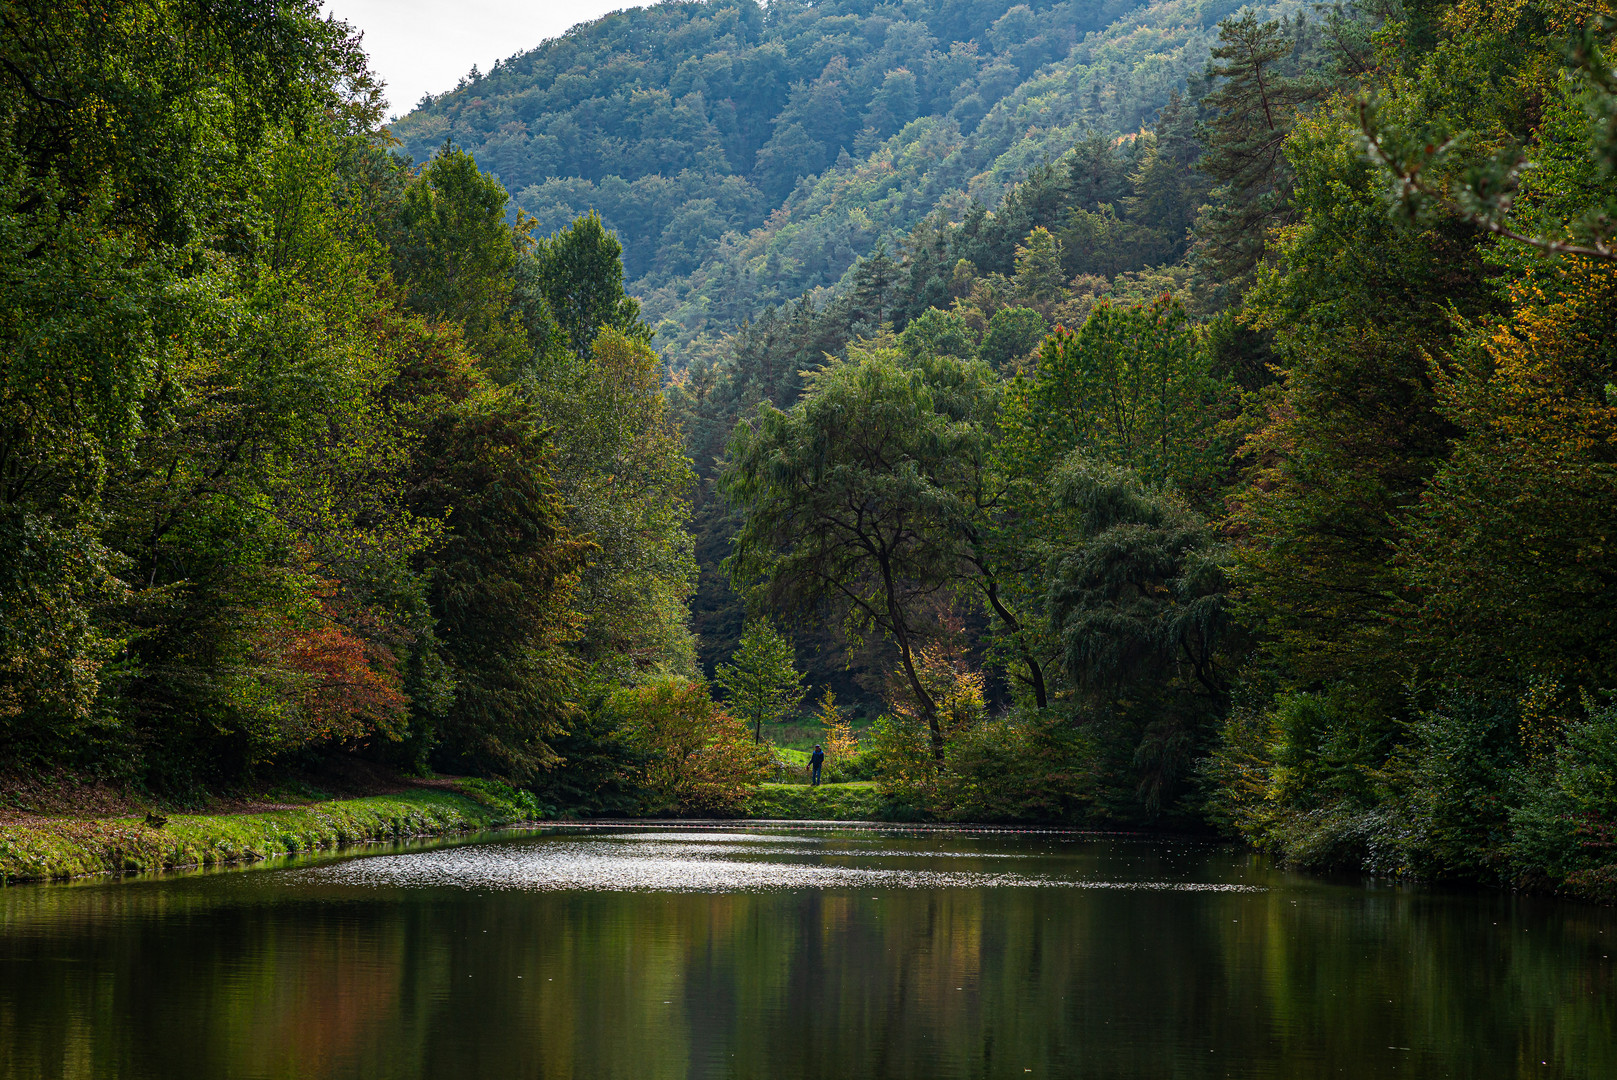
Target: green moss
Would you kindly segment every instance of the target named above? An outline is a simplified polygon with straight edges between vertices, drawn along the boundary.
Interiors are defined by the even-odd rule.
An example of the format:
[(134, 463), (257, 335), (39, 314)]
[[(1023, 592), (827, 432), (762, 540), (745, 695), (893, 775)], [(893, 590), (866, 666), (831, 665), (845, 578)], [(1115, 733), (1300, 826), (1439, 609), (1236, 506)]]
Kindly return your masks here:
[(320, 803), (306, 807), (255, 814), (173, 816), (158, 829), (139, 818), (67, 819), (0, 827), (0, 882), (14, 882), (223, 864), (328, 848), (350, 843), (484, 829), (538, 817), (531, 808), (501, 797), (505, 792), (484, 787), (471, 793), (423, 791)]
[(800, 784), (762, 784), (752, 801), (750, 816), (756, 818), (819, 820), (895, 820), (893, 810), (871, 782), (849, 782), (812, 787)]

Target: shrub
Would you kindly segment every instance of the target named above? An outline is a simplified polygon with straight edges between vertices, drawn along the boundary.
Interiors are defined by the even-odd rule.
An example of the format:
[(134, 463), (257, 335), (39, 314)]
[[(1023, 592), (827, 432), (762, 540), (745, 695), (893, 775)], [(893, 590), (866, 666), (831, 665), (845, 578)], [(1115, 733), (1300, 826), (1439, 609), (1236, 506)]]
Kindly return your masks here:
[(1496, 878), (1505, 867), (1510, 828), (1510, 806), (1517, 793), (1519, 772), (1524, 764), (1518, 734), (1518, 710), (1510, 702), (1491, 702), (1457, 694), (1420, 715), (1409, 725), (1409, 745), (1395, 760), (1394, 770), (1407, 816), (1407, 867), (1422, 875), (1476, 879)]
[(480, 805), (503, 817), (518, 820), (538, 820), (548, 816), (547, 811), (529, 791), (517, 789), (499, 779), (462, 779), (458, 785), (465, 794)]
[(936, 784), (936, 810), (940, 816), (970, 821), (1076, 821), (1086, 816), (1091, 806), (1093, 752), (1088, 740), (1060, 714), (1015, 711), (983, 721), (957, 734), (947, 747), (945, 767)]
[(818, 717), (823, 730), (822, 745), (825, 754), (824, 781), (833, 783), (869, 778), (870, 769), (866, 764), (849, 722), (836, 705), (834, 693), (828, 688), (822, 697)]
[(733, 815), (743, 813), (755, 787), (770, 775), (773, 765), (768, 749), (755, 743), (751, 733), (713, 701), (705, 683), (682, 678), (669, 678), (646, 686), (619, 691), (610, 698), (609, 708), (630, 741), (643, 756), (642, 775), (650, 812), (710, 815)]
[(1401, 807), (1380, 805), (1387, 791), (1387, 769), (1397, 729), (1375, 702), (1364, 700), (1344, 685), (1323, 693), (1294, 692), (1277, 695), (1266, 705), (1248, 704), (1235, 708), (1223, 726), (1219, 743), (1203, 766), (1203, 776), (1215, 789), (1209, 800), (1209, 816), (1234, 828), (1249, 841), (1296, 865), (1319, 869), (1342, 867), (1392, 871), (1404, 869), (1410, 843), (1408, 823)]
[(1617, 705), (1590, 706), (1584, 719), (1570, 723), (1552, 757), (1528, 774), (1520, 806), (1511, 814), (1512, 834), (1510, 856), (1517, 878), (1525, 883), (1542, 882), (1564, 891), (1606, 901), (1617, 900)]

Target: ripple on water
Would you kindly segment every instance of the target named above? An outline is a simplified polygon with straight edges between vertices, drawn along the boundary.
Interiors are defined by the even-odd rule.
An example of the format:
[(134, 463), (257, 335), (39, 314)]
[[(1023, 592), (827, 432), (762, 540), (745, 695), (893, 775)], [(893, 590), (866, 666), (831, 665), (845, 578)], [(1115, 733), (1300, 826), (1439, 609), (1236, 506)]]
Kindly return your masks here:
[[(796, 849), (767, 851), (751, 844), (669, 844), (665, 833), (659, 845), (626, 847), (605, 838), (588, 841), (482, 845), (358, 859), (340, 864), (287, 872), (300, 883), (368, 887), (447, 887), (533, 891), (731, 892), (794, 889), (833, 889), (1044, 888), (1170, 892), (1261, 892), (1260, 887), (1221, 883), (1169, 881), (1110, 881), (998, 872), (846, 866), (757, 860), (757, 854), (808, 854)], [(893, 853), (836, 851), (838, 857), (882, 858)], [(784, 839), (774, 836), (752, 838), (772, 845)], [(729, 858), (730, 854), (746, 854), (754, 858)]]

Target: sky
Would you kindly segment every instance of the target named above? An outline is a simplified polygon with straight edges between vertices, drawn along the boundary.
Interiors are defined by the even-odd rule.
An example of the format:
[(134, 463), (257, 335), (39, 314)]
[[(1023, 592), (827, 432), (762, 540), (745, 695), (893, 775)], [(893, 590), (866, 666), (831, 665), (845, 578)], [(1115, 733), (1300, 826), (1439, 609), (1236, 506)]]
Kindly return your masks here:
[(371, 68), (385, 80), (389, 118), (407, 114), (425, 93), (437, 94), (452, 88), (475, 63), (485, 73), (495, 61), (529, 49), (581, 22), (589, 21), (608, 12), (641, 5), (629, 0), (410, 0), (325, 0), (322, 10), (348, 22), (364, 32), (363, 43), (371, 59)]

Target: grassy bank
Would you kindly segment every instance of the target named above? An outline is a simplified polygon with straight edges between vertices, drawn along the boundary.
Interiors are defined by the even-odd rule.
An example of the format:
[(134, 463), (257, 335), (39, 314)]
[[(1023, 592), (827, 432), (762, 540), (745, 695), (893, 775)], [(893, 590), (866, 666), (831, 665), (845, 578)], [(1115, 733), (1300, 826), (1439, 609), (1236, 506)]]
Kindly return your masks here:
[(478, 830), (535, 818), (532, 807), (511, 799), (496, 786), (468, 783), (459, 791), (427, 789), (327, 802), (259, 813), (170, 816), (160, 827), (138, 817), (84, 819), (44, 818), (0, 825), (0, 881), (5, 883), (225, 864), (330, 848), (349, 843)]
[(752, 818), (825, 820), (887, 820), (891, 818), (891, 809), (872, 782), (847, 782), (813, 787), (801, 784), (762, 784), (752, 802)]

